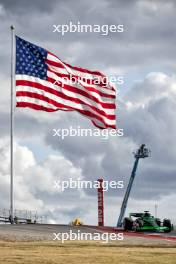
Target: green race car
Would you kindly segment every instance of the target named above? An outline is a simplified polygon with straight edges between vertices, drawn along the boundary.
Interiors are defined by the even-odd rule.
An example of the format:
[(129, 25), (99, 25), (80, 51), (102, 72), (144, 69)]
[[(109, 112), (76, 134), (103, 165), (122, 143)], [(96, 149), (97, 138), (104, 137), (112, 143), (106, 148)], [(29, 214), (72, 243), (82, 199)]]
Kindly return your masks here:
[(130, 213), (129, 217), (124, 218), (123, 225), (125, 231), (130, 231), (143, 232), (147, 231), (156, 232), (171, 232), (173, 229), (173, 225), (172, 225), (170, 220), (168, 219), (164, 219), (162, 223), (159, 218), (155, 218), (148, 212), (150, 211), (146, 211), (143, 213)]

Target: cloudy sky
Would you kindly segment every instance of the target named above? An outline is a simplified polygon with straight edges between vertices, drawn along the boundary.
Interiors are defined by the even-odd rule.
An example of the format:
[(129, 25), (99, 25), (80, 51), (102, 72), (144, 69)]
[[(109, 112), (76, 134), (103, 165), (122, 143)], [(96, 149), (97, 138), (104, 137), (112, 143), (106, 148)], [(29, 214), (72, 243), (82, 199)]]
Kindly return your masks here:
[[(150, 210), (153, 214), (156, 203), (158, 207), (158, 214), (161, 218), (168, 217), (176, 222), (175, 208), (176, 194), (176, 147), (175, 143), (176, 127), (175, 111), (176, 107), (176, 67), (175, 44), (176, 4), (174, 0), (163, 1), (151, 0), (130, 0), (125, 1), (115, 0), (73, 1), (53, 0), (49, 1), (35, 0), (0, 0), (0, 73), (1, 85), (0, 108), (0, 208), (9, 208), (9, 176), (10, 152), (9, 139), (10, 109), (10, 28), (11, 23), (15, 26), (17, 35), (51, 51), (68, 63), (86, 68), (101, 70), (109, 76), (124, 76), (124, 85), (116, 85), (119, 92), (117, 100), (117, 122), (118, 128), (124, 128), (124, 137), (111, 137), (107, 140), (103, 140), (99, 137), (68, 137), (64, 140), (53, 136), (53, 129), (76, 127), (89, 128), (93, 129), (91, 122), (77, 113), (66, 113), (62, 112), (50, 113), (41, 112), (28, 109), (15, 109), (15, 209), (22, 209), (37, 210), (40, 214), (47, 215), (49, 223), (66, 223), (79, 216), (86, 224), (97, 224), (97, 195), (96, 190), (69, 190), (62, 193), (54, 188), (54, 180), (76, 179), (95, 180), (101, 176), (106, 180), (123, 180), (125, 184), (125, 189), (119, 190), (111, 190), (105, 193), (105, 224), (110, 225), (116, 225), (122, 200), (134, 161), (132, 153), (140, 144), (145, 143), (151, 150), (152, 154), (150, 158), (140, 161), (139, 167), (128, 205), (127, 213), (133, 211)], [(53, 32), (53, 25), (67, 24), (70, 22), (83, 24), (114, 25), (124, 24), (124, 33), (110, 33), (106, 36), (96, 33), (67, 33), (63, 36), (57, 32)]]

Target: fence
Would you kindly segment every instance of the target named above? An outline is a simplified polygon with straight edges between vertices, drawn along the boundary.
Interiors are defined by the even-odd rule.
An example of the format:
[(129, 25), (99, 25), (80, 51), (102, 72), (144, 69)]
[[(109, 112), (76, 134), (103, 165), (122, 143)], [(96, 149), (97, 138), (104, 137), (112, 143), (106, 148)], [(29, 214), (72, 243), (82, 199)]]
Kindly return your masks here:
[[(17, 225), (18, 223), (25, 224), (34, 224), (38, 223), (40, 224), (45, 223), (47, 222), (47, 218), (46, 216), (42, 216), (38, 215), (37, 211), (29, 210), (21, 210), (15, 209), (14, 212), (14, 221)], [(10, 210), (4, 209), (0, 209), (0, 223), (10, 223)]]

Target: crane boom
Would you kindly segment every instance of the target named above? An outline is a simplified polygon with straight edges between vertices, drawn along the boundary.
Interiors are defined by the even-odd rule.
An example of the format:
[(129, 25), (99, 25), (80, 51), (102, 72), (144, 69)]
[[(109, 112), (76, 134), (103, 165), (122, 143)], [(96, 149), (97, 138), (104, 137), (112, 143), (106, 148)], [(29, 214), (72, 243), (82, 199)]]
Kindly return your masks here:
[(121, 207), (121, 209), (117, 224), (117, 227), (121, 227), (122, 225), (122, 221), (124, 217), (128, 201), (131, 190), (133, 184), (137, 169), (139, 160), (140, 158), (144, 158), (148, 157), (150, 152), (145, 146), (145, 144), (142, 144), (140, 148), (135, 152), (134, 151), (135, 160), (133, 168), (129, 182), (127, 188), (123, 201)]

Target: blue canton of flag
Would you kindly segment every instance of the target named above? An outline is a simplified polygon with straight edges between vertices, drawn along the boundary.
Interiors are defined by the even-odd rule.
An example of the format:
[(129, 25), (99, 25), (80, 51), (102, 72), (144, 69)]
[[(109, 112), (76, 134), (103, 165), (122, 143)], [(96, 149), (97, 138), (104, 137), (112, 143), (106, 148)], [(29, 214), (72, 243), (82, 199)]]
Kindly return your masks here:
[(35, 77), (45, 80), (47, 79), (47, 65), (45, 61), (47, 57), (47, 51), (44, 49), (38, 46), (24, 40), (16, 36), (16, 74), (23, 74)]

